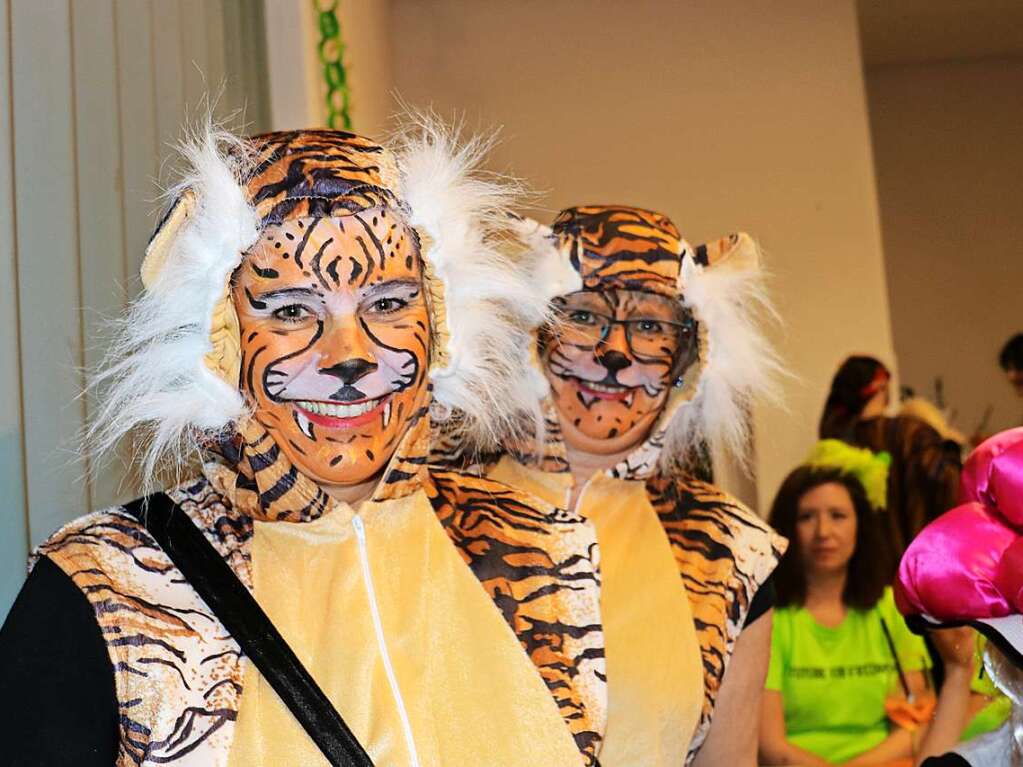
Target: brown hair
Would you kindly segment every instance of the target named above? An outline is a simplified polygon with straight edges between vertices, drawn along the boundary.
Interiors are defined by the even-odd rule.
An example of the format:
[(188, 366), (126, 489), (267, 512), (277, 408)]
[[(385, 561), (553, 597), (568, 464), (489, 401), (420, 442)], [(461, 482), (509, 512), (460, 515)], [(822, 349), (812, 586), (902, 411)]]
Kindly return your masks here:
[(836, 372), (832, 382), (819, 425), (818, 435), (820, 439), (840, 439), (846, 441), (852, 440), (856, 424), (862, 411), (868, 402), (878, 391), (877, 387), (883, 380), (885, 385), (891, 376), (887, 368), (876, 358), (865, 356), (851, 356), (845, 360)]
[(836, 469), (807, 466), (800, 466), (787, 476), (776, 495), (770, 513), (769, 522), (779, 533), (790, 540), (789, 547), (774, 574), (778, 605), (782, 607), (791, 605), (800, 606), (805, 603), (807, 589), (805, 568), (796, 533), (797, 516), (799, 501), (808, 492), (821, 485), (833, 483), (843, 486), (848, 492), (855, 510), (857, 525), (855, 548), (848, 565), (848, 573), (842, 599), (847, 608), (870, 609), (880, 600), (887, 582), (889, 552), (882, 542), (877, 517), (868, 500), (864, 488), (857, 479)]

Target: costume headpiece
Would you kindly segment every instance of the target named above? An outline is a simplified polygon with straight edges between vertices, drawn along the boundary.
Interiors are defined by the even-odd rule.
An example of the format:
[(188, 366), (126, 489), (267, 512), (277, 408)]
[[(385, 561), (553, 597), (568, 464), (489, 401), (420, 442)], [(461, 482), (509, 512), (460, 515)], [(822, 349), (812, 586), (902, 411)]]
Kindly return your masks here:
[(963, 467), (960, 489), (960, 505), (944, 513), (926, 527), (908, 547), (900, 565), (895, 594), (903, 613), (921, 616), (932, 623), (969, 623), (988, 635), (1003, 649), (1015, 655), (1023, 666), (1023, 427), (1003, 432), (982, 443), (970, 456)]
[(1010, 732), (1017, 752), (1023, 755), (1023, 427), (1000, 433), (981, 444), (968, 458), (961, 473), (960, 505), (937, 517), (911, 542), (902, 559), (895, 587), (896, 603), (912, 626), (929, 627), (969, 625), (983, 633), (990, 641), (985, 652), (985, 665), (994, 683), (1014, 701)]
[(887, 482), (891, 456), (886, 452), (875, 453), (869, 450), (852, 446), (839, 440), (828, 439), (817, 442), (805, 464), (815, 469), (832, 469), (856, 479), (863, 488), (872, 507), (878, 510), (884, 510), (887, 504)]
[(734, 234), (694, 248), (682, 238), (676, 226), (667, 216), (653, 211), (618, 205), (591, 205), (563, 210), (549, 228), (532, 223), (534, 250), (538, 259), (571, 266), (576, 280), (549, 285), (549, 292), (564, 293), (580, 290), (598, 291), (619, 289), (650, 292), (679, 302), (696, 320), (699, 340), (696, 359), (683, 377), (682, 385), (674, 389), (647, 444), (649, 456), (641, 461), (660, 461), (670, 466), (682, 463), (703, 440), (741, 458), (747, 456), (752, 401), (757, 395), (776, 401), (781, 398), (776, 380), (782, 369), (774, 350), (759, 326), (759, 312), (774, 314), (766, 294), (758, 249), (749, 234)]
[(137, 426), (150, 431), (141, 458), (144, 478), (151, 479), (158, 461), (165, 456), (180, 462), (202, 442), (224, 436), (249, 416), (239, 388), (239, 325), (229, 293), (231, 276), (264, 227), (295, 218), (341, 216), (378, 208), (391, 209), (413, 228), (420, 242), (434, 343), (430, 374), (435, 404), (460, 411), (467, 441), (487, 443), (542, 422), (536, 403), (544, 388), (528, 364), (529, 328), (546, 319), (549, 297), (531, 283), (525, 265), (512, 262), (497, 246), (510, 221), (505, 209), (513, 200), (514, 188), (476, 172), (489, 143), (476, 138), (459, 147), (457, 137), (430, 120), (418, 120), (416, 125), (398, 136), (392, 150), (349, 132), (319, 130), (282, 132), (242, 139), (209, 127), (182, 147), (189, 171), (171, 193), (174, 202), (150, 242), (142, 272), (144, 289), (123, 322), (114, 350), (95, 380), (109, 389), (91, 431), (96, 448), (104, 451)]

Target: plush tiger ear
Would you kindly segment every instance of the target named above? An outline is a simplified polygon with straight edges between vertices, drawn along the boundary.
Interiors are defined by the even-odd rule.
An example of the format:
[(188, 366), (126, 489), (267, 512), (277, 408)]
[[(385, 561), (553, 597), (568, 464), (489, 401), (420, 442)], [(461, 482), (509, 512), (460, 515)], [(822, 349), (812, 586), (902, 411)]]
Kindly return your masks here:
[[(240, 343), (240, 326), (228, 285), (224, 286), (222, 294), (211, 311), (209, 339), (211, 349), (203, 356), (203, 362), (209, 370), (230, 384), (237, 385), (239, 380), (241, 356)], [(165, 276), (177, 238), (193, 218), (196, 208), (196, 196), (192, 189), (186, 189), (177, 198), (152, 235), (141, 268), (141, 278), (145, 290), (153, 290), (160, 279)]]
[(696, 247), (692, 257), (695, 263), (715, 270), (719, 267), (730, 270), (749, 272), (758, 272), (762, 264), (759, 251), (751, 236), (744, 232), (740, 232), (723, 237)]
[(141, 269), (141, 277), (144, 288), (152, 289), (166, 265), (174, 241), (188, 221), (193, 216), (196, 204), (194, 191), (186, 189), (177, 198), (152, 235), (146, 249)]

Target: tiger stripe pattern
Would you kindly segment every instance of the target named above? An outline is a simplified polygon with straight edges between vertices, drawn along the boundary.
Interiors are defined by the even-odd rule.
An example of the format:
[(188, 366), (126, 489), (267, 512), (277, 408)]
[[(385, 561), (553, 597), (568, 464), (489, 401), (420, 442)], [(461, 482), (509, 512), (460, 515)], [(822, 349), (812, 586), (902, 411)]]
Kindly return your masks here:
[(705, 695), (700, 722), (694, 734), (687, 762), (691, 762), (710, 729), (716, 699), (737, 639), (742, 629), (754, 594), (773, 571), (785, 550), (786, 542), (749, 509), (713, 485), (680, 475), (668, 476), (657, 474), (646, 480), (647, 495), (667, 535), (692, 607), (704, 667)]
[(479, 467), (486, 467), (497, 463), (503, 453), (507, 452), (523, 465), (533, 467), (545, 473), (566, 474), (570, 471), (562, 438), (560, 421), (551, 403), (548, 399), (543, 405), (543, 438), (539, 442), (535, 439), (521, 439), (507, 440), (505, 445), (491, 450), (475, 449), (464, 440), (457, 416), (432, 423), (432, 440), (429, 454), (430, 464), (447, 468), (480, 473)]
[(606, 718), (604, 646), (599, 613), (598, 554), (594, 529), (578, 516), (531, 498), (527, 504), (520, 493), (496, 481), (443, 471), (431, 472), (432, 488), (427, 490), (440, 522), (462, 556), (496, 604), (540, 672), (588, 765), (595, 765)]
[(263, 226), (279, 225), (285, 221), (300, 218), (327, 218), (347, 215), (378, 207), (401, 207), (395, 195), (397, 172), (393, 156), (383, 147), (370, 140), (352, 133), (330, 130), (299, 130), (269, 133), (251, 137), (246, 142), (255, 155), (251, 158), (252, 170), (246, 180), (247, 194)]
[[(117, 508), (83, 517), (59, 531), (37, 550), (61, 568), (92, 603), (114, 670), (120, 717), (119, 767), (164, 764), (186, 767), (226, 764), (241, 699), (246, 661), (238, 646), (145, 529), (128, 512)], [(599, 578), (596, 544), (592, 528), (576, 516), (554, 509), (498, 483), (448, 471), (432, 471), (427, 464), (428, 421), (426, 408), (420, 411), (374, 496), (378, 501), (425, 489), (447, 534), (520, 641), (546, 683), (587, 764), (595, 764), (605, 717), (603, 642), (598, 605)], [(220, 463), (206, 465), (207, 476), (168, 493), (199, 527), (245, 585), (252, 589), (250, 547), (254, 517), (231, 502), (258, 505), (266, 496), (248, 486), (254, 481)], [(308, 512), (283, 514), (281, 508), (272, 513), (264, 509), (256, 518), (309, 521)], [(277, 471), (290, 477), (290, 465), (281, 454)]]
[[(241, 699), (245, 660), (239, 647), (153, 539), (129, 512), (117, 508), (85, 516), (67, 525), (37, 550), (36, 556), (46, 556), (66, 573), (92, 604), (98, 624), (106, 640), (115, 679), (120, 727), (118, 767), (167, 764), (183, 767), (225, 764)], [(168, 492), (178, 505), (196, 523), (246, 586), (251, 588), (249, 545), (252, 535), (252, 521), (226, 505), (204, 479)]]
[(626, 206), (597, 205), (574, 207), (562, 210), (550, 228), (562, 246), (568, 248), (570, 263), (580, 275), (586, 290), (607, 290), (616, 289), (649, 291), (674, 299), (678, 296), (678, 283), (682, 255), (686, 248), (678, 229), (667, 216), (653, 211)]
[[(232, 294), (239, 318), (241, 344), (240, 389), (255, 406), (253, 417), (265, 427), (282, 451), (312, 479), (327, 485), (364, 481), (383, 469), (407, 426), (409, 414), (423, 402), (431, 352), (430, 319), (417, 237), (404, 219), (392, 209), (379, 207), (339, 217), (294, 219), (268, 228), (248, 252), (232, 281)], [(341, 434), (324, 414), (352, 410), (346, 417), (366, 417)], [(352, 301), (357, 302), (357, 317), (351, 324), (341, 318)]]

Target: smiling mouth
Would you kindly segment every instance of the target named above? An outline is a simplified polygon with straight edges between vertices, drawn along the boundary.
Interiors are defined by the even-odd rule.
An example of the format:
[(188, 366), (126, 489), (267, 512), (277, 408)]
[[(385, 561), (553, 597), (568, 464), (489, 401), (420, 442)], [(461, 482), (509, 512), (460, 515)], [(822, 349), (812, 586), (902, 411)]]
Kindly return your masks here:
[(576, 378), (575, 382), (582, 396), (590, 400), (589, 405), (596, 399), (621, 402), (627, 407), (631, 407), (634, 399), (636, 388), (617, 385), (586, 381)]
[(315, 439), (314, 424), (329, 429), (346, 429), (359, 427), (373, 421), (378, 415), (382, 415), (383, 428), (388, 427), (392, 409), (391, 392), (380, 397), (356, 402), (343, 403), (327, 401), (313, 401), (297, 400), (293, 401), (295, 419), (299, 427), (308, 438)]

